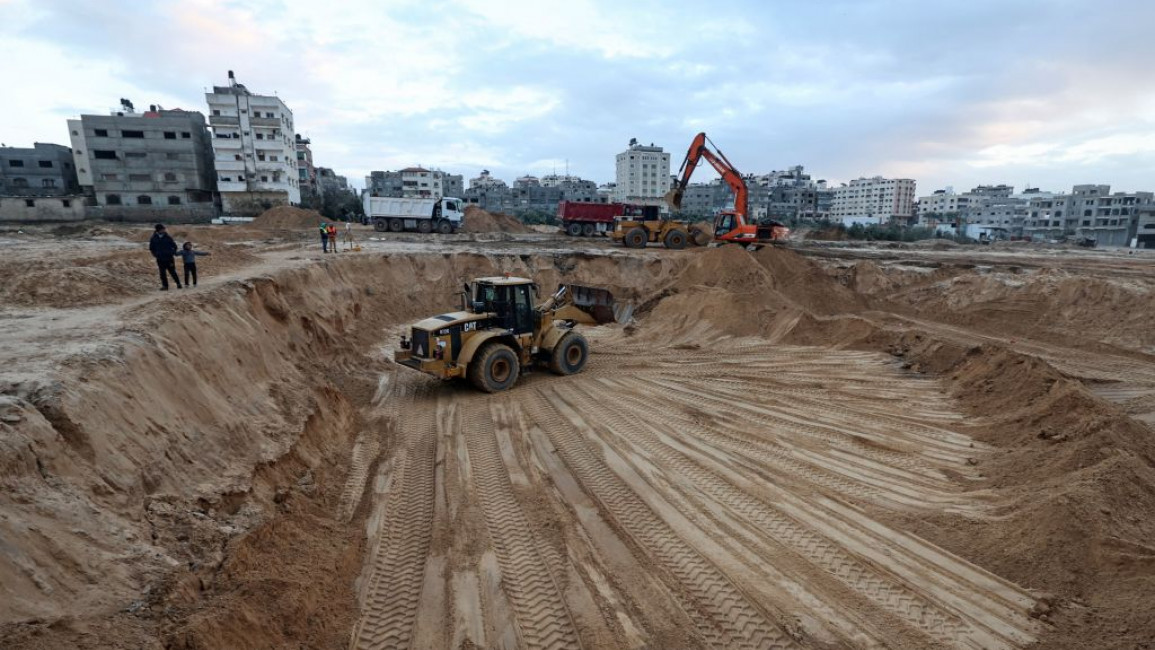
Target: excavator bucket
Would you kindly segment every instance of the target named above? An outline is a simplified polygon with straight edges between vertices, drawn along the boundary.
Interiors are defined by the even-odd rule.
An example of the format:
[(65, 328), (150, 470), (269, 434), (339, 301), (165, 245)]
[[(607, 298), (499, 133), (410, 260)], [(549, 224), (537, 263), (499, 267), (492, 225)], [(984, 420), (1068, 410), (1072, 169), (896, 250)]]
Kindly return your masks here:
[(683, 192), (676, 188), (675, 188), (668, 191), (663, 197), (665, 202), (670, 208), (671, 210), (676, 211), (680, 210), (682, 202)]
[(611, 292), (605, 289), (568, 284), (562, 286), (569, 295), (573, 305), (590, 316), (599, 324), (614, 322), (626, 323), (632, 318), (633, 306), (629, 304), (620, 305), (616, 303)]

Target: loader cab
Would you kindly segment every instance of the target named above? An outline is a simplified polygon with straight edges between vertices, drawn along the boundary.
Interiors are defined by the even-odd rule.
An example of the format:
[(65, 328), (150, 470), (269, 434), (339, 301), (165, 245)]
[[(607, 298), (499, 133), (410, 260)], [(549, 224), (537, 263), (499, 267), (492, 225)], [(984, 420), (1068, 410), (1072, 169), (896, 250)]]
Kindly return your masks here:
[(499, 277), (495, 278), (482, 278), (474, 282), (471, 287), (471, 308), (476, 313), (495, 313), (494, 326), (510, 330), (517, 334), (532, 333), (535, 328), (532, 290), (533, 284), (529, 279), (512, 277)]

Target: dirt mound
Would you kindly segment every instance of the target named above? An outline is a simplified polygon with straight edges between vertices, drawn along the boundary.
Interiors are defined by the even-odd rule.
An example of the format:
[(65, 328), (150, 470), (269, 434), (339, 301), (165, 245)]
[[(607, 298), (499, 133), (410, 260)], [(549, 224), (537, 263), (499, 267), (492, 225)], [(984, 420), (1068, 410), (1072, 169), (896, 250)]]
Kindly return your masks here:
[(251, 222), (250, 226), (263, 229), (299, 229), (314, 228), (326, 220), (320, 213), (314, 210), (309, 210), (288, 206), (277, 206), (262, 213)]
[(470, 205), (465, 208), (463, 231), (472, 233), (487, 232), (526, 233), (533, 232), (532, 228), (524, 224), (515, 217), (502, 213), (492, 213), (484, 210), (474, 205)]
[[(96, 256), (64, 256), (50, 262), (38, 260), (0, 262), (0, 304), (25, 307), (75, 308), (111, 303), (131, 297), (155, 292), (159, 284), (157, 265), (143, 245), (139, 251), (128, 251)], [(247, 246), (219, 244), (196, 247), (211, 254), (198, 258), (197, 265), (201, 283), (219, 275), (256, 263), (258, 259)], [(183, 263), (178, 259), (176, 263), (178, 275), (183, 278)]]

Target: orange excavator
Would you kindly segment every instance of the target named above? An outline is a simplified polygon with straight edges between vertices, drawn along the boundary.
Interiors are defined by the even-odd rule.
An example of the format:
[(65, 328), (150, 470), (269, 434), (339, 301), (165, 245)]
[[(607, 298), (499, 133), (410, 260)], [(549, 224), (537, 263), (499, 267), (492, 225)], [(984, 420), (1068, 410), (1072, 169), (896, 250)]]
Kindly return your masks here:
[(694, 171), (703, 159), (710, 163), (733, 192), (735, 198), (733, 210), (721, 210), (714, 218), (714, 242), (719, 243), (731, 243), (757, 247), (768, 243), (784, 241), (789, 233), (789, 229), (778, 221), (770, 221), (760, 224), (749, 217), (748, 191), (742, 176), (719, 149), (707, 137), (705, 133), (699, 133), (694, 139), (679, 170), (680, 179), (671, 191), (666, 194), (666, 200), (673, 210), (680, 209), (684, 193)]

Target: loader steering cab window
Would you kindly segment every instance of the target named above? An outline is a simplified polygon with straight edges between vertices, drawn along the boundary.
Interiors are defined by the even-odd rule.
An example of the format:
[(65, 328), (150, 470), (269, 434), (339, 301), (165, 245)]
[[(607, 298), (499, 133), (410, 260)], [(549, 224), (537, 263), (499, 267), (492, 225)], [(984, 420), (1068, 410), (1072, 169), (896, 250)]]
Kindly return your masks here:
[(530, 286), (527, 284), (510, 287), (513, 292), (514, 314), (514, 329), (516, 333), (525, 333), (532, 332), (534, 329), (532, 302), (530, 296)]

